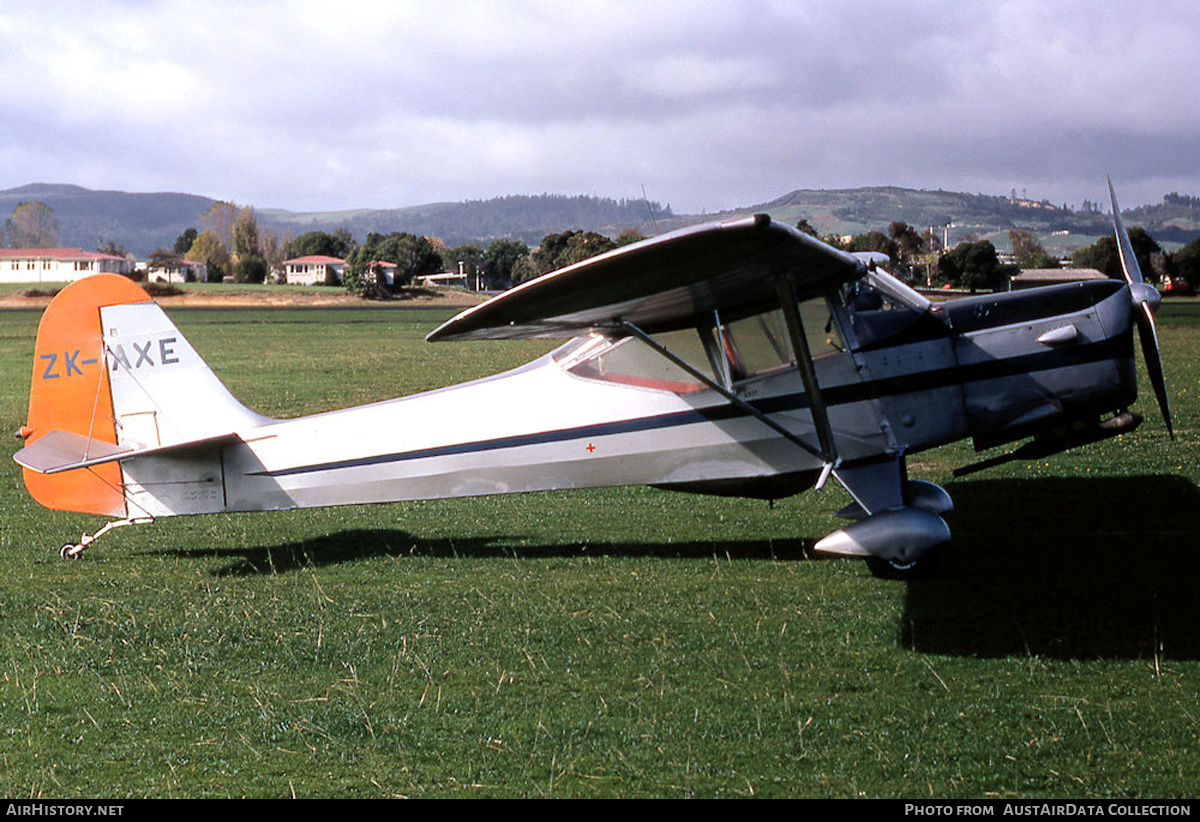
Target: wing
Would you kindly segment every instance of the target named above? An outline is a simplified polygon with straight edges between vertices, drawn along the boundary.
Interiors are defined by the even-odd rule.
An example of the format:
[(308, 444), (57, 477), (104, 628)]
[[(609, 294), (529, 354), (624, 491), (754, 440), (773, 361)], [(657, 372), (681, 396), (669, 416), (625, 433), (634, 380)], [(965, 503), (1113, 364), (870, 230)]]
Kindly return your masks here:
[(650, 334), (693, 325), (702, 316), (718, 309), (724, 318), (735, 319), (777, 304), (776, 279), (783, 274), (791, 278), (801, 296), (824, 292), (828, 287), (860, 276), (866, 269), (861, 261), (762, 214), (741, 220), (692, 227), (611, 251), (533, 280), (459, 314), (429, 334), (427, 340), (503, 339), (572, 336), (594, 328), (611, 328), (627, 320)]

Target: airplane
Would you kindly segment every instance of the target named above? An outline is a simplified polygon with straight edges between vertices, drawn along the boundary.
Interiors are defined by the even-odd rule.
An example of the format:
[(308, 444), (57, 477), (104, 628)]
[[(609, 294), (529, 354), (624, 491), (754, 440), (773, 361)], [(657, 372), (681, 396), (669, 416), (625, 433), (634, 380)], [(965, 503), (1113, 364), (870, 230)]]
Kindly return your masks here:
[(979, 451), (1028, 440), (1015, 450), (962, 469), (977, 470), (1006, 460), (1038, 458), (1130, 431), (1143, 419), (1129, 410), (1137, 395), (1132, 328), (1137, 328), (1150, 378), (1167, 430), (1174, 436), (1154, 321), (1160, 294), (1143, 279), (1109, 182), (1124, 278), (931, 301), (882, 269), (883, 255), (846, 253), (764, 215), (681, 229), (606, 253), (515, 287), (450, 319), (427, 335), (428, 341), (567, 337), (569, 341), (525, 366), (491, 377), (406, 397), (292, 419), (267, 419), (237, 401), (158, 305), (133, 280), (100, 274), (68, 285), (48, 306), (39, 324), (24, 447), (15, 454), (30, 495), (45, 507), (107, 516), (112, 521), (59, 551), (74, 559), (111, 529), (176, 515), (255, 511), (626, 485), (773, 500), (839, 482), (853, 500), (837, 514), (850, 522), (816, 542), (815, 553), (864, 558), (880, 576), (906, 577), (924, 573), (952, 536), (944, 517), (954, 506), (943, 487), (907, 476), (908, 456), (969, 437)]

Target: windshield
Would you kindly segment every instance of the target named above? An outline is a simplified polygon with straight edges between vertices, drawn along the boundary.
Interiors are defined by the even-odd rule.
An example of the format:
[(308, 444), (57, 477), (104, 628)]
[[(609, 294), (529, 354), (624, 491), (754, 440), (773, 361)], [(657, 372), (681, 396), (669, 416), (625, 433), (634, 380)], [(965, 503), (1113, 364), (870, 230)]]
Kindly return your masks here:
[(840, 298), (849, 320), (855, 342), (858, 347), (867, 347), (892, 337), (908, 329), (929, 313), (930, 301), (894, 278), (882, 272), (873, 272), (867, 276), (846, 284), (840, 289)]

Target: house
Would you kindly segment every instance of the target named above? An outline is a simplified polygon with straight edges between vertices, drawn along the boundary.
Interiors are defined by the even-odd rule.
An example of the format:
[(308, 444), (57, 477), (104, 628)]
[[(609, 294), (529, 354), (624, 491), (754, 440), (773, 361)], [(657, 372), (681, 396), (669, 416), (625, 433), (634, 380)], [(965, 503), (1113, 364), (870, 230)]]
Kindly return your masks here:
[(384, 260), (372, 260), (367, 265), (367, 269), (368, 273), (382, 278), (381, 282), (391, 285), (395, 283), (395, 273), (397, 269), (397, 265), (392, 262)]
[(124, 257), (96, 252), (89, 252), (76, 248), (20, 248), (16, 249), (0, 249), (0, 282), (14, 283), (69, 282), (100, 273), (132, 274), (132, 263)]
[(321, 255), (310, 255), (284, 261), (286, 283), (301, 285), (314, 285), (337, 284), (342, 280), (347, 264), (344, 259)]
[(188, 260), (181, 257), (177, 257), (169, 260), (152, 260), (145, 265), (146, 277), (148, 281), (172, 283), (197, 282), (207, 282), (207, 267), (205, 263)]

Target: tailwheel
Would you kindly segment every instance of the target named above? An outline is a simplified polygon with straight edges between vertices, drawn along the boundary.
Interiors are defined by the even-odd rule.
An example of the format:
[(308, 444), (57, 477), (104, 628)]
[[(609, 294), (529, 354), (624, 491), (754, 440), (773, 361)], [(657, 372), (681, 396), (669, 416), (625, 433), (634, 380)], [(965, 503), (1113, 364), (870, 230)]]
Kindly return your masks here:
[(79, 544), (65, 544), (59, 549), (60, 559), (78, 559), (89, 546), (110, 530), (131, 525), (152, 523), (155, 518), (148, 516), (142, 517), (130, 517), (125, 519), (112, 521), (108, 523), (93, 535), (84, 533)]
[(98, 531), (96, 536), (85, 534), (81, 537), (81, 542), (73, 544), (71, 543), (64, 544), (59, 551), (60, 559), (67, 560), (78, 560), (89, 546), (100, 535)]

